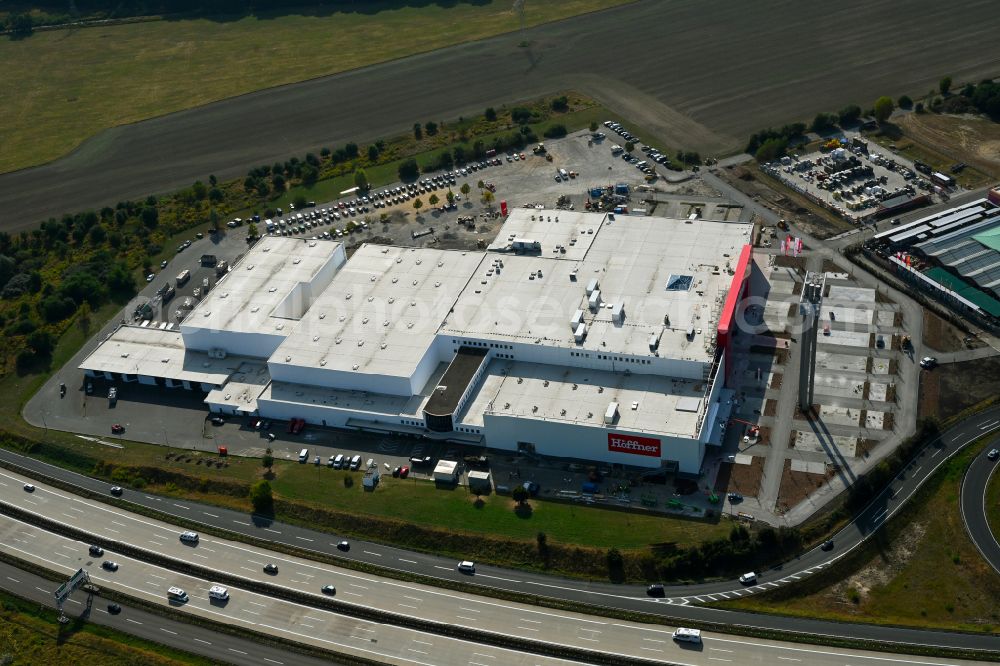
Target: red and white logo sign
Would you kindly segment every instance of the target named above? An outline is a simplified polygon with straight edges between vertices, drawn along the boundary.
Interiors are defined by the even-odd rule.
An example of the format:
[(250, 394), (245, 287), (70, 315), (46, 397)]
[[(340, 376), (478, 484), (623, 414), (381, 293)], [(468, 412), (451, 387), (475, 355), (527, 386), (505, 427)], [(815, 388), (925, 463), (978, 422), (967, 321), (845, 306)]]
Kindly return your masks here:
[(608, 451), (657, 457), (661, 457), (661, 441), (657, 439), (614, 433), (608, 433)]

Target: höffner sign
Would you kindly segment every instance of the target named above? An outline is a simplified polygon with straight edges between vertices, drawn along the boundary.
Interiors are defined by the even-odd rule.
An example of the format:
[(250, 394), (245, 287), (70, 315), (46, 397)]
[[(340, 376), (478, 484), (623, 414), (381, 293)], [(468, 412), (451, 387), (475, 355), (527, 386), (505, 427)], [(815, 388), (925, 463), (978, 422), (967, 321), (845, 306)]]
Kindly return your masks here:
[(608, 451), (659, 457), (661, 456), (661, 441), (657, 439), (612, 433), (608, 433)]

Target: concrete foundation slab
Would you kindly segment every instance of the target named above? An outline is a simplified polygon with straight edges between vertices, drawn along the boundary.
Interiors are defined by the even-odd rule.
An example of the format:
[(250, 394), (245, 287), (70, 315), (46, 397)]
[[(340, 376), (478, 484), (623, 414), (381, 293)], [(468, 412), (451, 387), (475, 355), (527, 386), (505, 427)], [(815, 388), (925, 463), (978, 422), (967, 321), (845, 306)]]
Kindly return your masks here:
[(872, 373), (878, 375), (889, 375), (889, 359), (873, 358)]
[(885, 412), (869, 411), (866, 412), (865, 427), (871, 430), (882, 430), (884, 427)]
[(821, 373), (817, 372), (815, 379), (815, 394), (848, 398), (861, 398), (863, 393), (864, 382), (856, 379), (847, 379), (841, 375)]
[(734, 464), (744, 465), (748, 465), (752, 464), (753, 460), (753, 456), (742, 454), (735, 454)]
[(857, 447), (857, 438), (850, 436), (840, 436), (834, 435), (825, 438), (826, 446), (814, 432), (800, 430), (796, 432), (796, 437), (794, 447), (795, 451), (821, 453), (829, 455), (829, 444), (834, 445), (842, 456), (850, 458), (856, 457)]
[(817, 369), (823, 368), (828, 370), (845, 371), (863, 373), (867, 371), (867, 356), (862, 355), (844, 354), (839, 354), (821, 351), (817, 351)]
[(833, 285), (830, 289), (827, 299), (841, 301), (850, 301), (862, 303), (873, 303), (876, 301), (874, 289)]
[(853, 308), (842, 306), (827, 306), (822, 309), (821, 313), (821, 323), (826, 324), (831, 322), (831, 313), (833, 314), (832, 321), (837, 323), (850, 324), (859, 324), (870, 325), (873, 321), (875, 314), (874, 310), (862, 308)]
[(888, 384), (879, 382), (871, 382), (869, 388), (868, 399), (872, 401), (880, 401), (885, 402), (887, 395)]
[(879, 310), (877, 313), (877, 325), (880, 327), (890, 327), (894, 325), (896, 312), (891, 310)]
[(870, 334), (866, 331), (857, 331), (837, 330), (835, 329), (830, 331), (828, 335), (820, 331), (818, 338), (818, 345), (828, 345), (832, 344), (846, 346), (865, 348), (869, 347)]
[(814, 462), (792, 459), (790, 462), (790, 468), (792, 471), (812, 473), (813, 474), (824, 474), (826, 470), (826, 464), (821, 462)]
[(825, 405), (821, 405), (820, 410), (822, 420), (828, 424), (850, 426), (859, 426), (860, 422), (861, 410), (852, 408), (840, 407)]

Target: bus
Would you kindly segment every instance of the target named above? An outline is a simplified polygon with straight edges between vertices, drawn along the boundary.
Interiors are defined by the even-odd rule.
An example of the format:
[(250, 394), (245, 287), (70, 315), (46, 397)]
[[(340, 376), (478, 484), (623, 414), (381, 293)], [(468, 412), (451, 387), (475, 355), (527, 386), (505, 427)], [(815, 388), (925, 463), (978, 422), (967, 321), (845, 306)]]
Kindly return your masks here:
[(182, 286), (187, 283), (190, 278), (190, 270), (186, 269), (179, 274), (176, 279), (176, 283), (178, 286)]

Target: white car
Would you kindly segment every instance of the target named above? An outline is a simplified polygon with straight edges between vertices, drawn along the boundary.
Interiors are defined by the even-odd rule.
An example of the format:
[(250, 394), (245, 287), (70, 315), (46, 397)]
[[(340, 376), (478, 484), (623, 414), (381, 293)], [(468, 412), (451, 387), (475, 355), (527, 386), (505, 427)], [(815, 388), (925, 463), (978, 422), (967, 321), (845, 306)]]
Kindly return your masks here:
[(182, 533), (181, 533), (179, 537), (182, 542), (191, 543), (198, 543), (199, 539), (198, 533), (191, 531), (187, 531)]
[(739, 580), (742, 584), (747, 585), (755, 584), (757, 581), (757, 576), (755, 572), (749, 572), (740, 576)]
[(151, 273), (146, 276), (146, 280), (148, 283), (153, 281), (155, 277), (156, 276), (152, 273)]
[(928, 369), (932, 368), (936, 366), (937, 362), (936, 358), (927, 356), (929, 357), (923, 357), (920, 362), (920, 366)]
[(987, 454), (987, 458), (990, 460), (997, 460), (1000, 456), (1000, 450), (994, 448), (990, 450)]
[(461, 561), (458, 565), (458, 571), (465, 573), (475, 573), (475, 566), (474, 562), (470, 561)]

